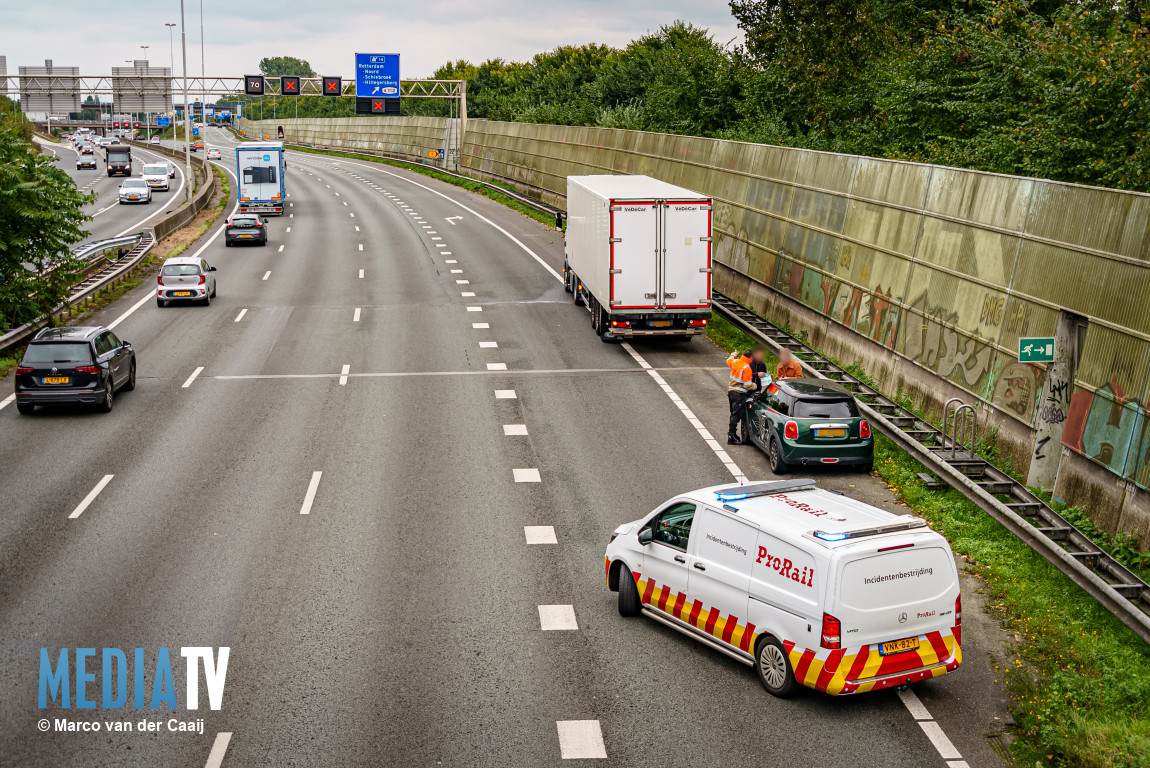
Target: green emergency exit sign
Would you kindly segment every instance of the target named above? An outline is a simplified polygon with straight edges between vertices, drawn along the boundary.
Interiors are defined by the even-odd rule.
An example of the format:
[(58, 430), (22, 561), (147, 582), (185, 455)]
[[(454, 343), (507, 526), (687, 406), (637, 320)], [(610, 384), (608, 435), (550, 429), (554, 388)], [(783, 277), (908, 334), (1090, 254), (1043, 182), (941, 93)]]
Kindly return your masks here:
[(1054, 358), (1054, 337), (1024, 337), (1019, 339), (1019, 351), (1018, 356), (1019, 362), (1028, 362), (1032, 363), (1045, 362), (1052, 362)]

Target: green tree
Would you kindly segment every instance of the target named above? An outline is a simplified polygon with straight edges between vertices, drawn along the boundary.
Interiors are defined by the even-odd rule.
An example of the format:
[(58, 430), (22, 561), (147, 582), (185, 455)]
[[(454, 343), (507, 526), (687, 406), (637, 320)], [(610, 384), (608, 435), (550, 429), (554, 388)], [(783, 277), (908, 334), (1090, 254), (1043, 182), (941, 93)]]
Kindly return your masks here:
[(50, 316), (50, 311), (66, 298), (77, 281), (80, 262), (73, 257), (69, 248), (87, 235), (80, 225), (91, 218), (81, 211), (81, 206), (95, 200), (95, 194), (82, 194), (68, 175), (54, 165), (55, 158), (49, 155), (37, 156), (28, 141), (16, 131), (0, 127), (0, 325), (19, 325), (39, 317)]
[(313, 78), (318, 76), (306, 60), (289, 56), (280, 56), (278, 57), (264, 57), (259, 63), (259, 68), (262, 74), (269, 77), (296, 76)]

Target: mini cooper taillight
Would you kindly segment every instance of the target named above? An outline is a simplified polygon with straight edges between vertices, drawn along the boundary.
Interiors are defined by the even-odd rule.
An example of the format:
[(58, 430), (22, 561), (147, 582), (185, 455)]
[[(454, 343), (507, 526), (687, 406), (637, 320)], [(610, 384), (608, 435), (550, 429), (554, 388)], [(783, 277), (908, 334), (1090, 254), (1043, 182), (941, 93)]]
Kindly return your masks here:
[(871, 437), (871, 429), (868, 421), (863, 419), (860, 423), (860, 439), (866, 439)]
[(788, 439), (798, 439), (798, 426), (796, 421), (791, 420), (786, 422), (784, 428), (784, 436)]

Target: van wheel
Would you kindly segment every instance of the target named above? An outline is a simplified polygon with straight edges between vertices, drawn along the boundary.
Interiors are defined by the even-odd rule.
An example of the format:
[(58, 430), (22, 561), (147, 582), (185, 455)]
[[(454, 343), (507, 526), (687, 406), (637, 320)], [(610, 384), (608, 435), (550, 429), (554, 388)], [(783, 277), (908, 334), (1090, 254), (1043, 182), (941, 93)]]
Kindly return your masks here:
[(620, 574), (618, 598), (618, 609), (621, 616), (628, 617), (638, 616), (641, 612), (642, 606), (633, 574), (624, 564)]
[(772, 472), (777, 475), (786, 474), (789, 470), (789, 466), (782, 457), (782, 453), (776, 437), (772, 435), (768, 447), (768, 456)]
[(763, 638), (757, 646), (755, 667), (760, 681), (769, 693), (780, 698), (789, 698), (795, 691), (797, 685), (786, 650), (776, 638), (767, 636)]

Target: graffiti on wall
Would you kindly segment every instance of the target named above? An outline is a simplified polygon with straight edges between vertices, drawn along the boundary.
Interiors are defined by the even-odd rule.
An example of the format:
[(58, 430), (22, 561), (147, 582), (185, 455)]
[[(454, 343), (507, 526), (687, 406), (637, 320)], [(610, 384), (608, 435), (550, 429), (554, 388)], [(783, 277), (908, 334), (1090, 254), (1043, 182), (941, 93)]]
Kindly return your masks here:
[(1150, 422), (1146, 407), (1135, 399), (1127, 396), (1115, 379), (1092, 393), (1083, 389), (1076, 390), (1070, 398), (1063, 440), (1063, 445), (1103, 465), (1144, 488), (1150, 487)]

